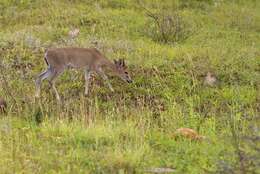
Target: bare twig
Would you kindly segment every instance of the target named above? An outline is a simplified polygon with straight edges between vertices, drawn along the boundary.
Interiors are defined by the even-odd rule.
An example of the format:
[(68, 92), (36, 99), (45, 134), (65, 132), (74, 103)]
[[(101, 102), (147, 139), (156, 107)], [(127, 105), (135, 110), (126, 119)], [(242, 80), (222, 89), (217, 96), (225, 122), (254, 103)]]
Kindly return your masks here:
[(158, 14), (152, 12), (143, 5), (142, 5), (140, 1), (138, 1), (138, 5), (140, 5), (137, 7), (145, 11), (146, 15), (154, 20), (158, 28), (159, 29), (164, 42), (166, 42), (164, 43), (168, 42), (167, 36), (163, 26), (161, 25), (160, 18)]

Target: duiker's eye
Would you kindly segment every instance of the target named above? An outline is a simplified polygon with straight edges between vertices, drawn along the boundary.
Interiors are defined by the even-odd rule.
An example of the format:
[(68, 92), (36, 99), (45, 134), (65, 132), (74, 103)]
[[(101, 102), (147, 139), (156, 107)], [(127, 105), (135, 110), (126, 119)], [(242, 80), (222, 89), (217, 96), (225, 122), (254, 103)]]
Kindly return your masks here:
[(128, 74), (128, 72), (125, 72), (125, 74)]

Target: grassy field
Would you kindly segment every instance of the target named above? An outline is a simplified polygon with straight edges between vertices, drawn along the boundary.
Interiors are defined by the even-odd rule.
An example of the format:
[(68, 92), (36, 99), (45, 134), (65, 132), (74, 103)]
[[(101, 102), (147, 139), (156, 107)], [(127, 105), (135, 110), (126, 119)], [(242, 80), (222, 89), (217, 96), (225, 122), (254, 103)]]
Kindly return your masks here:
[[(0, 95), (6, 99), (8, 104), (7, 112), (0, 114), (0, 173), (109, 173), (142, 173), (153, 168), (172, 168), (178, 174), (227, 173), (249, 174), (260, 173), (260, 50), (260, 2), (256, 0), (188, 0), (61, 0), (0, 0), (0, 46), (1, 80)], [(115, 92), (111, 92), (96, 74), (93, 78), (90, 96), (84, 97), (84, 77), (81, 71), (66, 71), (57, 81), (58, 90), (62, 94), (63, 104), (58, 104), (48, 83), (44, 82), (41, 99), (35, 100), (34, 95), (35, 89), (34, 80), (46, 67), (43, 57), (45, 48), (70, 46), (81, 47), (96, 47), (110, 59), (125, 58), (134, 82), (128, 85), (115, 76), (109, 76)], [(203, 141), (196, 141), (185, 138), (174, 138), (174, 132), (181, 127), (191, 128), (206, 137)], [(205, 84), (204, 80), (207, 72), (213, 73), (219, 82), (211, 86)], [(73, 39), (68, 36), (68, 32), (76, 28), (80, 30), (80, 34)]]

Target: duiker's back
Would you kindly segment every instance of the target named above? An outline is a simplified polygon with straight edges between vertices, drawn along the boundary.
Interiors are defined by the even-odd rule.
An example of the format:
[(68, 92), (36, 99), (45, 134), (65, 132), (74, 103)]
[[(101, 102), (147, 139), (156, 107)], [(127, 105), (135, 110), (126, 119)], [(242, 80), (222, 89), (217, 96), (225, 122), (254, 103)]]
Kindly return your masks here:
[(49, 65), (50, 64), (56, 67), (64, 67), (69, 66), (75, 68), (83, 68), (88, 67), (90, 68), (94, 66), (94, 64), (95, 64), (102, 59), (102, 56), (100, 52), (94, 48), (75, 48), (72, 47), (68, 48), (59, 48), (51, 49), (47, 51), (45, 57)]

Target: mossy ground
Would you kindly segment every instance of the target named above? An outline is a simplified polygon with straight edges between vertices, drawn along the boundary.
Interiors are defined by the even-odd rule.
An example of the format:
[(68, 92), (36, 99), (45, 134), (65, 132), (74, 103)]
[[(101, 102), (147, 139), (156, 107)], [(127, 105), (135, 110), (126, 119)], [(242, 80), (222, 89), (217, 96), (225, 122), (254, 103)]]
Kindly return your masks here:
[[(239, 173), (256, 171), (259, 163), (259, 141), (253, 143), (253, 147), (245, 138), (259, 137), (260, 85), (260, 2), (252, 0), (227, 1), (199, 0), (188, 0), (142, 1), (141, 6), (138, 1), (122, 0), (62, 0), (58, 1), (24, 0), (20, 1), (10, 0), (0, 0), (0, 53), (2, 65), (1, 76), (7, 80), (7, 85), (1, 77), (0, 95), (6, 98), (8, 105), (7, 113), (0, 116), (0, 173), (143, 173), (147, 169), (155, 167), (164, 167), (175, 168), (177, 173)], [(57, 104), (53, 93), (48, 87), (48, 83), (44, 83), (40, 101), (34, 99), (34, 78), (47, 67), (42, 59), (46, 47), (66, 47), (64, 46), (97, 47), (109, 58), (123, 58), (127, 61), (134, 83), (129, 85), (122, 82), (116, 77), (111, 77), (111, 82), (115, 89), (114, 93), (110, 92), (98, 76), (94, 76), (90, 97), (84, 97), (84, 84), (83, 71), (69, 71), (62, 75), (57, 82), (58, 89), (62, 95), (63, 105)], [(204, 141), (193, 141), (186, 139), (173, 139), (173, 132), (180, 127), (190, 127), (208, 138)], [(167, 30), (167, 32), (178, 32), (178, 37), (170, 35), (166, 43), (160, 35), (160, 29), (142, 6), (154, 13), (162, 16), (163, 27), (177, 27), (176, 30)], [(216, 86), (208, 87), (203, 82), (208, 71), (215, 74), (219, 82)], [(80, 29), (80, 34), (76, 39), (70, 40), (67, 33), (74, 28)], [(163, 20), (172, 15), (181, 20), (169, 26)], [(248, 158), (241, 158), (241, 154)]]

